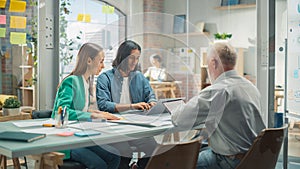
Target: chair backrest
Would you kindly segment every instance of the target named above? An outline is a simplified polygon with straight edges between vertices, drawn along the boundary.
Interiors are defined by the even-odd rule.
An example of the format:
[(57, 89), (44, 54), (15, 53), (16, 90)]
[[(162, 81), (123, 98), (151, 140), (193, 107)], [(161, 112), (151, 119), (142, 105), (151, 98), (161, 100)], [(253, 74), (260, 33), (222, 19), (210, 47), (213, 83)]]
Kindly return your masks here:
[(265, 129), (257, 136), (249, 150), (236, 168), (237, 169), (254, 169), (252, 168), (261, 169), (273, 169), (275, 168), (279, 153), (284, 139), (284, 135), (286, 128), (287, 130), (287, 125), (283, 127), (279, 128), (271, 128)]
[(146, 169), (194, 169), (196, 166), (197, 161), (201, 143), (201, 137), (200, 139), (196, 139), (188, 142), (180, 143), (171, 143), (158, 145), (154, 151), (152, 156), (149, 161), (146, 167)]
[(32, 111), (32, 117), (33, 119), (46, 118), (50, 118), (52, 113), (52, 110), (36, 110)]

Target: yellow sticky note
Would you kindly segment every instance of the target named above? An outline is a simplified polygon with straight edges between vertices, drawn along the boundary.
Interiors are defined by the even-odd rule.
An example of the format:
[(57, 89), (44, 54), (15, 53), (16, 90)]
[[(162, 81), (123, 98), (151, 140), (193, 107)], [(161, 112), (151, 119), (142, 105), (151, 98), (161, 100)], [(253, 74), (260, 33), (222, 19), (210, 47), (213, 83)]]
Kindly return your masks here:
[(84, 14), (78, 14), (77, 19), (77, 21), (83, 21)]
[(10, 43), (13, 44), (26, 44), (26, 33), (15, 32), (11, 32), (10, 35)]
[(11, 16), (10, 19), (10, 28), (16, 28), (25, 29), (26, 27), (26, 17), (16, 16)]
[(6, 36), (6, 28), (0, 28), (0, 38), (2, 38)]
[(10, 1), (9, 12), (25, 12), (26, 8), (26, 2), (24, 1)]
[(102, 7), (102, 13), (107, 14), (113, 14), (114, 13), (114, 9), (116, 9), (112, 6), (105, 5), (103, 6)]
[(114, 13), (114, 9), (116, 9), (112, 6), (108, 6), (108, 14), (113, 14)]
[(0, 0), (0, 8), (5, 8), (6, 6), (6, 0)]
[(103, 5), (102, 8), (102, 13), (107, 14), (108, 12), (108, 6), (107, 5)]
[(91, 22), (91, 15), (89, 14), (85, 14), (83, 20), (85, 22)]

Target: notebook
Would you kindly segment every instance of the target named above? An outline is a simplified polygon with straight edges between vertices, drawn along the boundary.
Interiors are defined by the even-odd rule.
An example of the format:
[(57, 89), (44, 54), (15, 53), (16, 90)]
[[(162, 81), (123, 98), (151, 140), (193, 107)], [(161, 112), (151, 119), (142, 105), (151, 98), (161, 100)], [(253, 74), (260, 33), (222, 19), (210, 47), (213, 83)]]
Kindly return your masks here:
[(0, 140), (19, 141), (22, 142), (30, 142), (46, 137), (46, 134), (33, 133), (29, 133), (18, 131), (4, 131), (6, 132), (1, 132), (0, 135)]

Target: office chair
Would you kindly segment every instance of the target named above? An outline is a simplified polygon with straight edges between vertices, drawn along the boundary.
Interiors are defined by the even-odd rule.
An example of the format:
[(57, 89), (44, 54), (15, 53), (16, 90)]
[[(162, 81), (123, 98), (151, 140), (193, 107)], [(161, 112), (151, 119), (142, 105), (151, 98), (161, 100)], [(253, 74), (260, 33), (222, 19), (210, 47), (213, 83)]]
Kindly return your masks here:
[(185, 142), (181, 142), (169, 143), (158, 145), (154, 151), (152, 156), (149, 161), (145, 169), (195, 169), (198, 157), (200, 147), (201, 143), (202, 137), (189, 141)]
[[(63, 160), (63, 164), (61, 165), (59, 165), (59, 169), (86, 169), (86, 167), (82, 164), (76, 161), (73, 161), (69, 159), (65, 159), (67, 160)], [(34, 110), (32, 113), (32, 119), (45, 118), (50, 118), (52, 113), (52, 110)]]
[(254, 169), (252, 168), (261, 169), (274, 169), (278, 158), (284, 137), (285, 130), (287, 129), (287, 124), (286, 126), (279, 128), (269, 128), (262, 130), (262, 132), (257, 136), (249, 150), (243, 158), (240, 163), (236, 168), (237, 169)]

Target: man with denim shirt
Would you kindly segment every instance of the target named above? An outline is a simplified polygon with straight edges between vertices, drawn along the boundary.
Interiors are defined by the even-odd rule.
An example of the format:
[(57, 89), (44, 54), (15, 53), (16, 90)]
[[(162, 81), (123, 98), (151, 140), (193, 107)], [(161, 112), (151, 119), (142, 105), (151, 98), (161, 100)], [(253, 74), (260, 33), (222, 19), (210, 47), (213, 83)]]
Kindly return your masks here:
[[(150, 86), (149, 82), (139, 70), (138, 72), (138, 63), (141, 51), (141, 49), (139, 45), (133, 41), (127, 40), (121, 44), (118, 50), (117, 55), (112, 65), (113, 69), (104, 72), (99, 76), (97, 80), (96, 95), (98, 108), (102, 111), (107, 111), (111, 113), (116, 113), (136, 109), (140, 110), (149, 109), (156, 104), (156, 97)], [(140, 169), (145, 168), (150, 157), (157, 144), (154, 137), (147, 138), (135, 139), (130, 141), (112, 144), (111, 145), (119, 150), (121, 157), (121, 161), (119, 169), (128, 169), (132, 156), (133, 151), (131, 147), (137, 148), (137, 151), (144, 152), (145, 156), (137, 161), (139, 162), (131, 167)]]
[(261, 116), (260, 94), (256, 87), (246, 79), (240, 76), (234, 68), (236, 64), (237, 55), (234, 48), (228, 42), (219, 42), (213, 44), (209, 49), (207, 58), (208, 72), (212, 85), (202, 90), (199, 95), (194, 97), (185, 104), (181, 105), (172, 116), (172, 120), (175, 126), (182, 130), (188, 130), (197, 127), (204, 123), (210, 139), (210, 145), (208, 149), (201, 151), (198, 158), (197, 169), (234, 169), (239, 163), (257, 136), (265, 126)]

